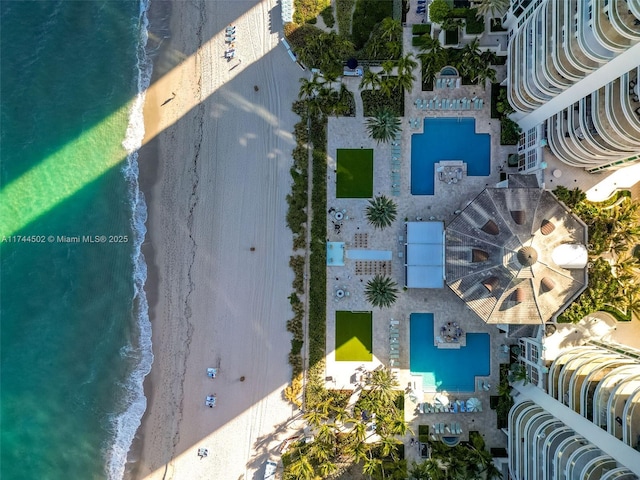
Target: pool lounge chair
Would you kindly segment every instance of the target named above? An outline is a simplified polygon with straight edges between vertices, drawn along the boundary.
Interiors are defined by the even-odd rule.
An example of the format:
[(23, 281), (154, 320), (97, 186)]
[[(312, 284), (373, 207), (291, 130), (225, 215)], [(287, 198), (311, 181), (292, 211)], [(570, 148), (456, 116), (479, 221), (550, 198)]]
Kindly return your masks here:
[(399, 325), (400, 322), (397, 320), (393, 320), (395, 319), (391, 318), (389, 323), (391, 324), (389, 325)]
[(392, 360), (398, 360), (399, 358), (399, 353), (390, 353), (389, 358)]
[(460, 423), (456, 422), (456, 432), (457, 434), (461, 434), (462, 433), (462, 429)]
[(466, 403), (467, 402), (461, 401), (459, 399), (458, 404), (459, 402), (460, 412), (467, 412)]
[(454, 413), (458, 413), (458, 404), (455, 400), (452, 404), (452, 412)]

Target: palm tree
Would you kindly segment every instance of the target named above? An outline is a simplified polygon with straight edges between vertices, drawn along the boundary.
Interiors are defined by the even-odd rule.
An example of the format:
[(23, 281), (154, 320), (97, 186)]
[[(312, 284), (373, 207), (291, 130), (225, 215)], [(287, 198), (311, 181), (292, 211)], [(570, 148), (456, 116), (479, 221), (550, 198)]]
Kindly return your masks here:
[(393, 437), (385, 436), (380, 439), (381, 455), (383, 458), (390, 457), (395, 460), (397, 460), (398, 446), (401, 443)]
[(328, 413), (316, 409), (312, 409), (307, 411), (303, 414), (303, 418), (312, 426), (317, 427), (324, 423), (328, 418)]
[(318, 465), (318, 470), (320, 474), (323, 478), (326, 478), (337, 471), (337, 467), (336, 464), (330, 461), (326, 461), (321, 463)]
[(477, 6), (477, 12), (478, 17), (483, 16), (490, 13), (492, 17), (498, 17), (502, 15), (506, 10), (509, 6), (509, 0), (482, 0)]
[(385, 406), (391, 404), (395, 401), (397, 394), (395, 390), (400, 387), (399, 386), (398, 382), (389, 368), (378, 368), (372, 372), (367, 383), (370, 388), (371, 393)]
[(379, 28), (379, 34), (384, 40), (388, 42), (398, 40), (402, 34), (402, 29), (401, 22), (390, 17), (385, 17), (381, 22)]
[(388, 142), (395, 138), (401, 130), (401, 124), (400, 119), (393, 114), (389, 109), (385, 108), (379, 110), (377, 114), (373, 117), (368, 118), (366, 122), (366, 127), (369, 134), (377, 143), (384, 142)]
[(322, 464), (322, 463), (330, 460), (334, 449), (334, 445), (332, 444), (319, 441), (314, 441), (310, 446), (307, 452), (308, 457), (316, 460), (318, 464)]
[(446, 467), (447, 476), (452, 479), (467, 479), (467, 469), (460, 457), (455, 456), (451, 456)]
[(298, 98), (302, 100), (307, 100), (316, 97), (324, 82), (321, 82), (319, 74), (314, 73), (311, 79), (304, 78), (300, 78), (301, 85), (299, 91)]
[(310, 480), (314, 478), (314, 469), (306, 455), (300, 455), (300, 457), (291, 463), (288, 467), (289, 473), (299, 480)]
[(391, 306), (397, 299), (397, 292), (398, 294), (397, 284), (390, 277), (384, 277), (380, 275), (377, 275), (367, 283), (365, 290), (365, 294), (368, 301), (375, 307), (382, 308)]
[(490, 462), (487, 466), (484, 471), (485, 479), (488, 480), (499, 480), (503, 478), (503, 474), (502, 473), (496, 466), (493, 462)]
[(367, 425), (361, 421), (356, 421), (356, 422), (351, 432), (354, 441), (358, 442), (362, 442), (365, 440), (366, 436)]
[(414, 433), (411, 429), (407, 424), (404, 419), (404, 415), (402, 412), (398, 412), (397, 414), (391, 417), (389, 428), (389, 433), (395, 435), (404, 436), (407, 432)]
[(397, 66), (397, 72), (396, 85), (410, 92), (412, 91), (414, 79), (413, 70), (417, 67), (418, 63), (414, 60), (412, 52), (404, 57), (402, 57), (396, 62)]
[(325, 423), (321, 424), (316, 433), (316, 437), (317, 441), (328, 444), (335, 444), (336, 434), (334, 429), (334, 425)]
[(433, 38), (427, 34), (423, 35), (424, 41), (421, 47), (422, 52), (417, 57), (422, 61), (423, 67), (423, 82), (427, 83), (431, 83), (439, 70), (443, 67), (446, 62), (447, 56), (446, 52), (440, 43), (437, 37)]
[(345, 454), (350, 455), (355, 463), (365, 460), (370, 457), (368, 455), (369, 450), (367, 446), (364, 442), (350, 442), (345, 448)]
[(385, 196), (381, 195), (369, 201), (366, 211), (366, 215), (369, 222), (375, 228), (383, 229), (391, 225), (394, 220), (395, 222), (397, 211), (397, 206), (392, 200)]
[(378, 469), (382, 466), (382, 462), (379, 458), (371, 457), (373, 458), (368, 458), (364, 461), (362, 472), (370, 477), (376, 473)]
[(435, 457), (427, 460), (422, 463), (423, 469), (427, 476), (426, 478), (432, 480), (444, 480), (446, 475), (445, 471), (439, 461)]
[(374, 89), (379, 88), (381, 81), (380, 75), (376, 72), (374, 72), (368, 68), (364, 72), (361, 82), (359, 86), (360, 90), (369, 88)]

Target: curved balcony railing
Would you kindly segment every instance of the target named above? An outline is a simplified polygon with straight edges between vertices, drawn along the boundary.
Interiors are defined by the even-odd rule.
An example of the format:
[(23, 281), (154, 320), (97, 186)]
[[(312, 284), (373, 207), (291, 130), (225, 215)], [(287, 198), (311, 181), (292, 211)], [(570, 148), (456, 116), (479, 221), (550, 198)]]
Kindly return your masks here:
[(629, 9), (628, 2), (623, 0), (610, 0), (609, 5), (609, 16), (612, 26), (617, 30), (619, 34), (635, 43), (640, 42), (640, 30), (639, 26), (640, 18), (633, 14), (633, 11)]
[(592, 20), (593, 30), (594, 34), (601, 43), (609, 49), (619, 53), (625, 50), (631, 45), (631, 41), (627, 38), (619, 34), (616, 29), (612, 26), (607, 13), (605, 13), (609, 0), (592, 0), (593, 7), (592, 11), (593, 13)]

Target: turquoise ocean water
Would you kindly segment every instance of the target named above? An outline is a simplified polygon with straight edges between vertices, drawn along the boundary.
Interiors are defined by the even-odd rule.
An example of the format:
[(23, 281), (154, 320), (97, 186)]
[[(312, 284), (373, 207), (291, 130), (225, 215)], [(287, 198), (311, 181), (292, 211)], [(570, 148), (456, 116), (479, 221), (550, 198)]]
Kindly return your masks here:
[(144, 50), (146, 43), (146, 0), (36, 1), (4, 1), (0, 2), (1, 87), (0, 252), (1, 400), (0, 477), (4, 480), (27, 479), (121, 479), (127, 454), (146, 404), (141, 384), (151, 365), (150, 330), (143, 287), (147, 270), (139, 249), (145, 233), (146, 207), (137, 186), (137, 150), (142, 138), (142, 95), (151, 72)]

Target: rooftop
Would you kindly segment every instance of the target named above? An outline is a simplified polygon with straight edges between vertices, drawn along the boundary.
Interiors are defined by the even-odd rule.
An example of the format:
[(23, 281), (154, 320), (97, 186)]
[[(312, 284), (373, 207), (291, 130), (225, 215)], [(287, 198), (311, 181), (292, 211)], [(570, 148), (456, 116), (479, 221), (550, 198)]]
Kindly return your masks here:
[[(586, 252), (587, 227), (549, 192), (538, 188), (486, 188), (446, 228), (446, 281), (450, 288), (479, 316), (488, 323), (503, 324), (542, 324), (550, 319), (587, 287)], [(580, 258), (579, 252), (584, 252), (584, 259)]]

